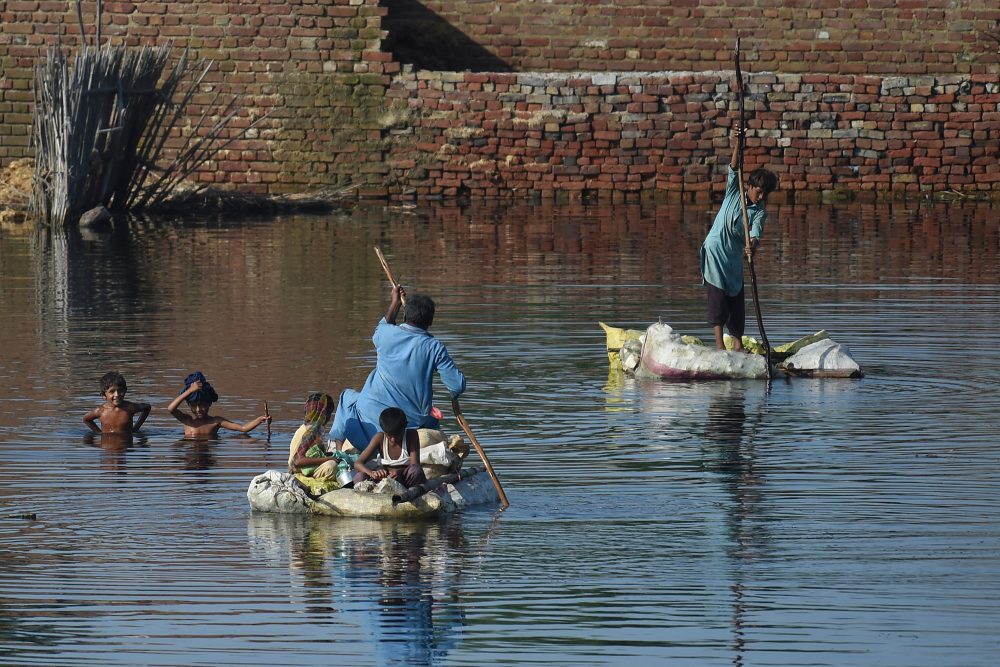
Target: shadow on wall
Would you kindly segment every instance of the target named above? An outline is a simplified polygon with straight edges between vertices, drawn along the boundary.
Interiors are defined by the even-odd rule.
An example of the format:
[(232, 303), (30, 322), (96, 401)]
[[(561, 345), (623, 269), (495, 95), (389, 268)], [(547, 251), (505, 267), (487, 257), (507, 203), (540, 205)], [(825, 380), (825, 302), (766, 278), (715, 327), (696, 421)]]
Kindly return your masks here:
[(398, 62), (411, 65), (416, 69), (447, 71), (512, 72), (511, 66), (416, 0), (381, 0), (380, 4), (389, 10), (381, 25), (389, 34), (383, 42), (383, 50), (392, 53)]

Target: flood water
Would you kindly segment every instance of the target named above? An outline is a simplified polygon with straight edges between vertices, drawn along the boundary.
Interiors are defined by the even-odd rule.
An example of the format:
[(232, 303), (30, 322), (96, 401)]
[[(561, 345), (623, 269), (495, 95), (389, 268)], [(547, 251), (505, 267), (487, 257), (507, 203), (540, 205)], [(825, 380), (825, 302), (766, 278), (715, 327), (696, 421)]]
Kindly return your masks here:
[[(868, 375), (863, 379), (683, 383), (636, 382), (609, 371), (599, 321), (636, 328), (658, 320), (708, 339), (696, 252), (716, 206), (685, 204), (363, 207), (352, 213), (225, 222), (137, 222), (108, 231), (56, 237), (0, 230), (0, 662), (6, 665), (260, 665), (283, 664), (420, 665), (994, 665), (1000, 645), (1000, 332), (1000, 215), (988, 205), (912, 203), (774, 206), (758, 266), (764, 322), (773, 345), (824, 329), (851, 350)], [(402, 523), (256, 514), (244, 495), (251, 477), (269, 468), (282, 469), (307, 393), (359, 387), (373, 364), (371, 331), (387, 305), (388, 286), (372, 249), (381, 246), (397, 278), (438, 301), (435, 332), (470, 379), (461, 407), (504, 484), (511, 508), (479, 507), (438, 522)], [(192, 370), (202, 370), (222, 397), (211, 412), (243, 423), (262, 413), (265, 399), (275, 420), (270, 442), (262, 431), (193, 444), (164, 409)], [(81, 416), (101, 403), (97, 379), (110, 369), (126, 375), (129, 398), (154, 404), (147, 426), (129, 442), (88, 435)], [(438, 404), (449, 413), (447, 397), (438, 385)], [(460, 431), (448, 414), (445, 431)]]

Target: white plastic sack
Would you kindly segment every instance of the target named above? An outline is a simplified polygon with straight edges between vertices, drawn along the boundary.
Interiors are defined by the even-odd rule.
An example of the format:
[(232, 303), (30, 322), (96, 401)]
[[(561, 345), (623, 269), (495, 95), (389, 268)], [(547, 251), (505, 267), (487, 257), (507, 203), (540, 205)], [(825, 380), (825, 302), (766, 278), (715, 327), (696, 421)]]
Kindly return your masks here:
[(778, 366), (791, 373), (823, 377), (857, 377), (861, 375), (861, 369), (846, 346), (835, 342), (831, 339), (824, 339), (806, 346), (785, 360)]
[[(674, 379), (766, 379), (769, 375), (765, 358), (759, 355), (717, 349), (709, 346), (685, 343), (680, 336), (668, 324), (656, 323), (648, 327), (642, 338), (641, 359), (635, 372), (637, 376), (656, 377)], [(623, 363), (626, 356), (623, 352)]]
[(461, 461), (455, 453), (449, 449), (447, 443), (442, 441), (424, 446), (421, 442), (420, 457), (420, 463), (428, 479), (459, 469)]
[(252, 508), (260, 511), (282, 513), (311, 513), (312, 501), (292, 474), (274, 470), (269, 470), (251, 480), (247, 493), (247, 498)]

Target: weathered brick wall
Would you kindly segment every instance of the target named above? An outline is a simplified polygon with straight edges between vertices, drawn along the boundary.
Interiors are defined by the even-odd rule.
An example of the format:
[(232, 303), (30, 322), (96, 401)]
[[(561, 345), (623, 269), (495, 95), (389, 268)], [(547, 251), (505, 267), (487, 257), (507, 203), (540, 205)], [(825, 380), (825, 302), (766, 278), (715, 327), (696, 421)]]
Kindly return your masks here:
[(698, 71), (730, 68), (735, 35), (743, 36), (747, 60), (755, 70), (841, 74), (913, 75), (997, 72), (1000, 5), (996, 0), (689, 0), (389, 0), (384, 0), (389, 47), (403, 63), (412, 63), (417, 68), (489, 71)]
[[(395, 77), (388, 98), (407, 111), (393, 131), (388, 163), (394, 179), (406, 184), (416, 196), (581, 196), (661, 191), (699, 193), (725, 185), (720, 173), (731, 155), (729, 128), (738, 115), (728, 75), (719, 73), (575, 74), (453, 73), (405, 73)], [(784, 192), (863, 191), (1000, 190), (1000, 84), (993, 75), (916, 78), (762, 73), (747, 76), (747, 169), (765, 165), (778, 173)]]
[[(199, 175), (203, 181), (280, 194), (356, 183), (360, 195), (399, 197), (569, 195), (662, 191), (696, 193), (718, 185), (716, 161), (726, 158), (732, 35), (741, 32), (750, 79), (748, 165), (767, 164), (779, 172), (786, 192), (833, 190), (1000, 190), (996, 174), (1000, 136), (1000, 40), (1000, 5), (990, 0), (818, 0), (806, 3), (748, 0), (671, 2), (527, 0), (404, 3), (398, 0), (176, 0), (172, 2), (109, 2), (104, 5), (103, 33), (119, 43), (150, 44), (168, 42), (217, 61), (199, 105), (217, 88), (244, 96), (244, 124), (266, 113), (266, 121)], [(29, 153), (31, 66), (48, 45), (77, 43), (79, 31), (72, 1), (0, 0), (0, 165)], [(557, 73), (422, 71), (404, 65), (419, 53), (435, 67), (509, 69), (544, 68)], [(93, 33), (93, 3), (84, 3), (86, 27)]]
[[(178, 55), (188, 46), (196, 57), (216, 61), (191, 112), (196, 119), (217, 88), (243, 97), (242, 126), (267, 113), (267, 118), (246, 139), (234, 142), (218, 162), (209, 164), (200, 177), (205, 181), (236, 185), (247, 190), (285, 192), (341, 185), (367, 173), (380, 180), (380, 130), (377, 121), (389, 75), (400, 68), (381, 49), (383, 9), (376, 0), (171, 0), (167, 2), (104, 2), (102, 36), (117, 44), (140, 45), (174, 43)], [(29, 154), (32, 66), (57, 39), (68, 48), (80, 43), (80, 31), (74, 3), (63, 0), (0, 0), (0, 165)], [(84, 2), (84, 24), (91, 41), (95, 25), (95, 3)]]

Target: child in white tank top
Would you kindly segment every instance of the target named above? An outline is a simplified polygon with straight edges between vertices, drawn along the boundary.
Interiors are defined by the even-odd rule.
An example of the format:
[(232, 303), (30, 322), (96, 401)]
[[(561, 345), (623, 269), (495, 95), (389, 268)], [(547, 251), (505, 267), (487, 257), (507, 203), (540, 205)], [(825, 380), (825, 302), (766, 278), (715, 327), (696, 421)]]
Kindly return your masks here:
[[(353, 480), (355, 484), (368, 479), (379, 481), (387, 477), (392, 477), (407, 487), (411, 487), (426, 482), (426, 476), (420, 465), (420, 448), (418, 435), (416, 429), (407, 429), (406, 415), (401, 409), (393, 407), (383, 411), (380, 416), (380, 424), (382, 431), (376, 434), (358, 458), (355, 464), (356, 473)], [(374, 457), (380, 460), (381, 466), (373, 471), (365, 464)]]

